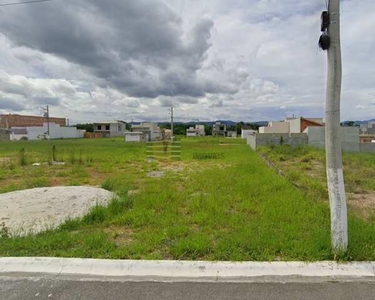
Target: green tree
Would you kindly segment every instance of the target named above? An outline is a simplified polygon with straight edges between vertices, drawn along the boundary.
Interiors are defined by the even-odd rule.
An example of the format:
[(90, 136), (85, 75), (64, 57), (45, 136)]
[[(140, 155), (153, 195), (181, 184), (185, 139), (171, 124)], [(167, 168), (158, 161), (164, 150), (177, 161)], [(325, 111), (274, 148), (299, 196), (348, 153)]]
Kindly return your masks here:
[(355, 122), (353, 121), (348, 121), (344, 122), (340, 125), (348, 127), (352, 127), (356, 126)]
[(85, 124), (77, 124), (74, 126), (78, 128), (76, 129), (82, 130), (86, 130), (88, 132), (94, 132), (94, 127), (92, 123), (91, 124), (89, 123)]
[(213, 127), (209, 125), (206, 125), (205, 128), (205, 135), (207, 136), (211, 136), (212, 135), (212, 131)]

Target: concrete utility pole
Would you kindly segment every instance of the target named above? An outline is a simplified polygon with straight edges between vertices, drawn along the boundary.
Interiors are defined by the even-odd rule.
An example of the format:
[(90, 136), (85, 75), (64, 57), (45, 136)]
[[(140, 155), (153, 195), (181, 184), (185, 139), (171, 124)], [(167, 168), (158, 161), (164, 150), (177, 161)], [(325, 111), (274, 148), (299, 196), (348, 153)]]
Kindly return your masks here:
[(173, 142), (174, 134), (173, 135), (174, 130), (174, 126), (173, 111), (174, 109), (172, 105), (171, 107), (171, 137), (170, 137), (172, 142)]
[(49, 114), (49, 108), (48, 104), (46, 108), (47, 110), (47, 129), (48, 139), (50, 135), (50, 129)]
[(49, 107), (48, 105), (44, 108), (43, 109), (45, 110), (44, 117), (46, 117), (47, 123), (47, 134), (49, 139), (50, 131), (49, 112)]
[(332, 246), (335, 253), (347, 251), (348, 240), (347, 219), (347, 209), (346, 198), (343, 174), (342, 153), (340, 131), (340, 102), (342, 75), (341, 46), (340, 45), (340, 0), (330, 0), (328, 10), (330, 21), (328, 28), (328, 35), (330, 39), (330, 44), (328, 50), (328, 63), (325, 120), (326, 163), (327, 181), (329, 194), (331, 217), (331, 232)]

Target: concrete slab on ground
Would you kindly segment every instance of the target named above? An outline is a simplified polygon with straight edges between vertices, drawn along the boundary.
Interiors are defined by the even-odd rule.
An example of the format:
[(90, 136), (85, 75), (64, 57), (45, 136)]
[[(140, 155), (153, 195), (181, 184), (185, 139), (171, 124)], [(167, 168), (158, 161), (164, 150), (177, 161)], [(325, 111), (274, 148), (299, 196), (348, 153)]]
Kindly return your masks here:
[(47, 229), (54, 228), (68, 219), (74, 219), (82, 216), (88, 213), (90, 209), (97, 204), (102, 205), (106, 204), (115, 196), (112, 192), (99, 188), (83, 186), (71, 186), (67, 187), (55, 187), (37, 188), (33, 189), (0, 194), (0, 224), (8, 228), (11, 235), (24, 235), (28, 233), (37, 233)]

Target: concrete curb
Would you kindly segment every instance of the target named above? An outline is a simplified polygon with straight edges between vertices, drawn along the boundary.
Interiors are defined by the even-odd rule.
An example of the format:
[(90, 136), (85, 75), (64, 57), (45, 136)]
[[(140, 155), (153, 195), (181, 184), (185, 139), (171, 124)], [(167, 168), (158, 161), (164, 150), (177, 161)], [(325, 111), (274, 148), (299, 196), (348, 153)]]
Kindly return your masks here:
[(158, 261), (110, 260), (54, 258), (0, 258), (0, 276), (16, 276), (20, 277), (39, 276), (43, 277), (50, 276), (62, 278), (67, 277), (76, 277), (94, 280), (135, 281), (180, 282), (246, 282), (267, 281), (288, 282), (292, 281), (311, 280), (327, 281), (338, 280), (348, 281), (365, 280), (375, 281), (375, 262), (359, 262), (340, 264), (333, 262), (318, 262), (314, 263), (294, 262), (214, 262), (192, 261)]

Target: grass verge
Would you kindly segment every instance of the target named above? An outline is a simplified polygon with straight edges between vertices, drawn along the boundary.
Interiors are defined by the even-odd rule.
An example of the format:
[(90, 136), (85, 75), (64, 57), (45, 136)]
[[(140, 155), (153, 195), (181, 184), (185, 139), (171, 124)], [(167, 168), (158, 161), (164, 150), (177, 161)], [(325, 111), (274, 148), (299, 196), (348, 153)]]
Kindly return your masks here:
[[(297, 260), (312, 261), (333, 259), (330, 243), (329, 207), (323, 193), (312, 183), (299, 171), (300, 176), (289, 175), (309, 184), (309, 189), (298, 190), (286, 179), (279, 176), (263, 162), (261, 158), (240, 139), (191, 138), (182, 140), (182, 160), (177, 162), (146, 162), (143, 145), (131, 145), (118, 141), (85, 141), (93, 161), (78, 166), (87, 174), (80, 177), (70, 170), (76, 165), (59, 166), (59, 173), (63, 172), (66, 179), (82, 180), (86, 178), (91, 182), (96, 170), (103, 174), (98, 181), (105, 188), (116, 192), (121, 198), (112, 201), (107, 208), (94, 207), (90, 213), (79, 220), (70, 220), (58, 228), (33, 236), (6, 238), (0, 239), (0, 256), (43, 256), (127, 259), (173, 259), (249, 261), (278, 261)], [(339, 259), (348, 260), (375, 260), (375, 225), (350, 212), (350, 243), (348, 253)], [(264, 152), (275, 161), (284, 162), (289, 160), (289, 155), (299, 161), (308, 161), (314, 170), (315, 159), (309, 156), (319, 155), (303, 149), (294, 156), (286, 148), (275, 151), (271, 149)], [(215, 153), (216, 159), (194, 159), (197, 153)], [(148, 171), (163, 171), (164, 176), (159, 178), (147, 177)], [(28, 166), (17, 166), (18, 172), (41, 172)], [(50, 174), (55, 166), (46, 165), (41, 174)], [(42, 151), (38, 151), (39, 143), (29, 150), (41, 155)], [(3, 156), (11, 156), (11, 151), (3, 151)], [(77, 141), (79, 147), (83, 141)], [(98, 149), (102, 151), (99, 156)]]

